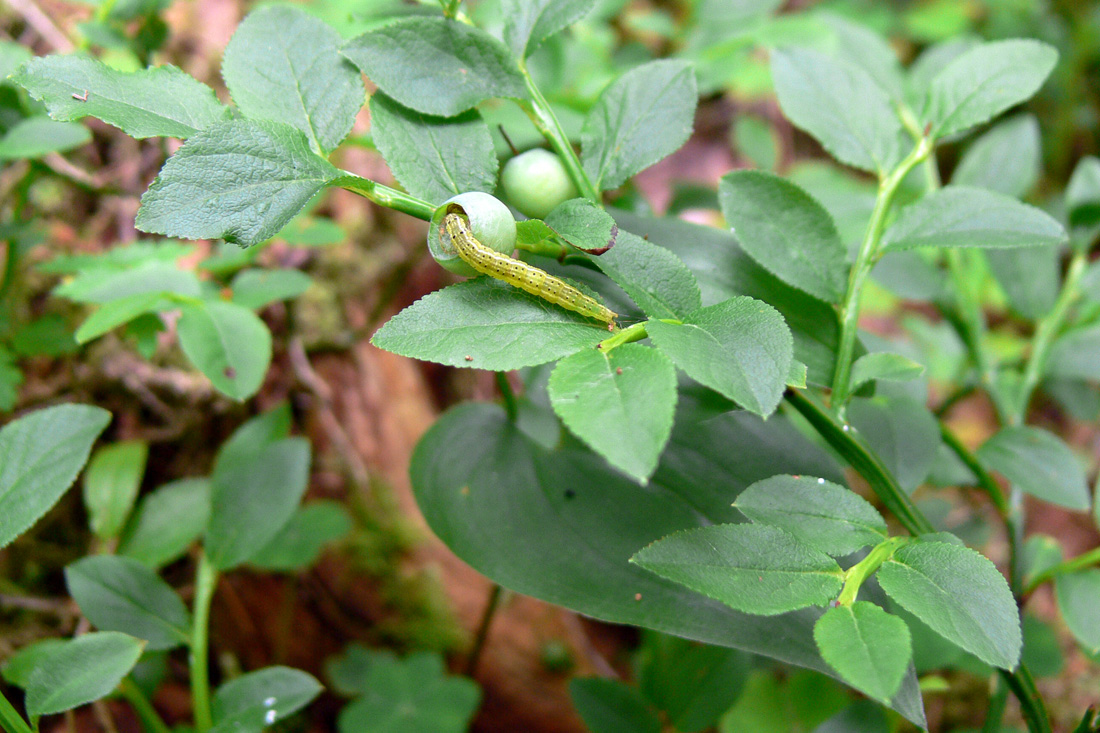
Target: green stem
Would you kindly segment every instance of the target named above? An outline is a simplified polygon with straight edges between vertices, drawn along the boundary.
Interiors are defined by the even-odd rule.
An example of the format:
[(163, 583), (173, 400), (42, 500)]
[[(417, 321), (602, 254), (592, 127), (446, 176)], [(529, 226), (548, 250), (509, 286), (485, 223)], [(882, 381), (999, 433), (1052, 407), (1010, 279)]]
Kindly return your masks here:
[(473, 676), (476, 672), (485, 644), (492, 621), (499, 606), (503, 588), (497, 584), (492, 584), (486, 608), (483, 614), (477, 630), (473, 647), (467, 661), (466, 672), (467, 676)]
[(1052, 733), (1048, 712), (1041, 696), (1035, 685), (1034, 680), (1026, 665), (1021, 662), (1015, 672), (1010, 672), (1003, 670), (998, 670), (1001, 678), (1019, 701), (1022, 715), (1031, 733)]
[(120, 691), (122, 695), (131, 705), (142, 722), (146, 733), (171, 733), (170, 729), (160, 716), (142, 691), (130, 677), (125, 677), (120, 686)]
[(1000, 733), (1001, 729), (1001, 724), (1005, 711), (1008, 695), (1008, 686), (1003, 679), (1000, 679), (993, 694), (990, 699), (987, 709), (985, 721), (982, 729), (982, 733)]
[(850, 606), (855, 602), (860, 588), (864, 581), (878, 569), (885, 561), (889, 559), (898, 548), (910, 540), (904, 537), (894, 537), (885, 540), (872, 549), (865, 558), (845, 572), (845, 578), (843, 587), (837, 599), (837, 605)]
[(0, 694), (0, 724), (7, 733), (32, 733), (32, 728), (20, 714), (15, 709), (4, 695)]
[(211, 603), (218, 579), (218, 572), (202, 552), (197, 569), (191, 638), (190, 677), (194, 714), (195, 729), (197, 733), (204, 733), (212, 727), (212, 720), (208, 671), (208, 628)]
[(943, 441), (956, 455), (975, 475), (981, 488), (987, 493), (1000, 514), (1005, 518), (1009, 512), (1009, 504), (1000, 486), (973, 454), (945, 424), (941, 423), (940, 430)]
[(414, 217), (429, 221), (437, 208), (428, 202), (371, 180), (361, 177), (344, 170), (345, 175), (337, 179), (332, 183), (363, 196), (381, 206), (399, 211)]
[(1024, 596), (1029, 595), (1045, 582), (1060, 575), (1072, 572), (1095, 565), (1100, 564), (1100, 546), (1087, 552), (1054, 565), (1039, 573), (1024, 587)]
[(932, 149), (932, 141), (922, 137), (914, 148), (880, 184), (873, 211), (855, 263), (850, 272), (848, 286), (840, 313), (841, 331), (832, 388), (832, 406), (842, 418), (849, 395), (852, 360), (858, 328), (858, 322), (862, 289), (868, 275), (880, 255), (879, 249), (888, 213), (892, 205), (898, 188), (905, 177), (914, 167), (928, 156)]
[(536, 127), (559, 156), (568, 174), (582, 197), (600, 204), (600, 195), (585, 171), (550, 105), (536, 85), (526, 66), (525, 62), (521, 60), (519, 66), (520, 71), (523, 76), (530, 98), (519, 103)]
[(514, 422), (518, 415), (518, 406), (517, 399), (505, 372), (494, 372), (497, 385), (503, 399), (506, 412), (510, 421)]

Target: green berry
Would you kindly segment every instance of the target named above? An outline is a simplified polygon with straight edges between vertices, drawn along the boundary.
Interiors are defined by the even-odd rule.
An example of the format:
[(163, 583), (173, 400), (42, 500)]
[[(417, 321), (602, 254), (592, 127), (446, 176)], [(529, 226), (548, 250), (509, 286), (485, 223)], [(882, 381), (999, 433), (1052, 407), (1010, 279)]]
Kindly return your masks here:
[(509, 202), (524, 215), (534, 218), (545, 218), (556, 206), (579, 195), (558, 155), (546, 150), (537, 148), (525, 152), (511, 159), (504, 167), (501, 178), (502, 187)]
[(480, 274), (458, 257), (454, 250), (444, 244), (440, 237), (440, 227), (444, 216), (457, 210), (466, 216), (469, 221), (472, 232), (479, 242), (499, 252), (510, 256), (515, 249), (517, 232), (515, 219), (506, 205), (492, 195), (480, 192), (467, 192), (452, 197), (437, 208), (433, 216), (427, 238), (429, 249), (434, 259), (444, 268), (460, 276), (471, 277)]

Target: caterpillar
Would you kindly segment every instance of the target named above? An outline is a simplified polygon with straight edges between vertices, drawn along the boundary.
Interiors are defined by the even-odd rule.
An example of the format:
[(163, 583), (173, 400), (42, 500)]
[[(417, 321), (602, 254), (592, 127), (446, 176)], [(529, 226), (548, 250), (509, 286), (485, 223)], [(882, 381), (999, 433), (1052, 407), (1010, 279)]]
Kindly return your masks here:
[(460, 258), (477, 271), (503, 281), (513, 286), (545, 300), (607, 324), (609, 329), (614, 327), (617, 314), (576, 288), (540, 269), (496, 251), (484, 245), (475, 238), (467, 221), (458, 213), (448, 213), (443, 217), (440, 229), (441, 242), (452, 245)]

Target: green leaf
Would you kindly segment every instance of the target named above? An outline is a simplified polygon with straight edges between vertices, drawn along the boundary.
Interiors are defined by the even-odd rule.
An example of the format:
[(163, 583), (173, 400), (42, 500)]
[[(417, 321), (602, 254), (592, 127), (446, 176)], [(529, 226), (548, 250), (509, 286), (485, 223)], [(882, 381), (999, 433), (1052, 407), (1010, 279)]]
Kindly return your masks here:
[(1062, 652), (1059, 635), (1052, 623), (1048, 623), (1029, 613), (1024, 613), (1022, 619), (1022, 628), (1024, 643), (1021, 661), (1036, 678), (1055, 677), (1061, 674), (1065, 662)]
[(832, 558), (806, 545), (784, 530), (766, 525), (744, 524), (724, 524), (676, 532), (643, 548), (630, 559), (639, 566), (746, 613), (764, 615), (774, 615), (814, 605), (823, 607), (841, 591), (843, 572)]
[(983, 188), (1017, 198), (1023, 197), (1035, 187), (1041, 173), (1042, 155), (1040, 135), (1038, 122), (1034, 116), (1026, 114), (1011, 118), (997, 124), (970, 145), (956, 167), (950, 180), (954, 184)]
[(849, 555), (865, 546), (879, 543), (887, 537), (886, 521), (867, 501), (852, 491), (822, 478), (778, 475), (753, 484), (743, 491), (732, 505), (754, 522), (777, 527), (786, 531), (811, 548), (832, 556)]
[(908, 627), (902, 619), (888, 613), (873, 603), (861, 601), (849, 606), (831, 607), (817, 622), (814, 629), (814, 637), (824, 659), (852, 686), (883, 704), (888, 704), (899, 688), (912, 657)]
[[(842, 482), (842, 475), (831, 460), (779, 415), (765, 421), (746, 412), (697, 412), (689, 395), (680, 396), (681, 414), (659, 469), (645, 488), (609, 468), (603, 459), (570, 443), (553, 450), (541, 447), (510, 420), (499, 406), (473, 402), (450, 410), (432, 426), (415, 450), (410, 471), (417, 502), (433, 532), (463, 561), (502, 586), (611, 623), (641, 626), (693, 639), (742, 649), (822, 671), (828, 670), (812, 641), (813, 612), (801, 612), (766, 618), (742, 614), (625, 562), (638, 548), (678, 530), (738, 519), (730, 502), (745, 486), (779, 472), (822, 476)], [(923, 719), (914, 681), (896, 699), (908, 718)]]
[(222, 75), (235, 102), (245, 117), (287, 123), (304, 133), (315, 151), (326, 152), (336, 148), (349, 132), (366, 97), (361, 75), (338, 51), (343, 39), (332, 27), (297, 7), (261, 7), (250, 13), (240, 24), (225, 49), (222, 64)]
[(446, 675), (442, 658), (436, 653), (418, 652), (400, 660), (386, 654), (375, 654), (368, 669), (362, 696), (341, 711), (338, 720), (338, 728), (341, 733), (387, 733), (391, 731), (431, 731), (435, 733), (463, 733), (467, 729), (480, 701), (481, 695), (477, 684), (469, 678)]
[(132, 72), (118, 71), (95, 59), (79, 56), (50, 55), (33, 59), (20, 68), (11, 78), (44, 104), (54, 120), (72, 121), (91, 116), (118, 127), (133, 138), (168, 137), (186, 138), (229, 117), (231, 111), (219, 102), (212, 89), (174, 66), (155, 67)]
[(25, 689), (32, 674), (42, 661), (50, 656), (57, 648), (65, 646), (68, 642), (64, 639), (47, 637), (32, 643), (18, 650), (4, 661), (2, 671), (4, 680), (10, 684)]
[(544, 40), (576, 22), (588, 14), (596, 4), (596, 0), (503, 0), (501, 10), (504, 21), (503, 39), (516, 59), (523, 59), (536, 49)]
[(569, 690), (573, 705), (591, 733), (662, 733), (661, 720), (649, 706), (637, 689), (615, 679), (577, 677), (570, 681)]
[(19, 395), (19, 387), (23, 381), (23, 375), (16, 362), (15, 356), (2, 346), (0, 346), (0, 412), (11, 410), (17, 402)]
[(679, 258), (668, 250), (623, 230), (619, 230), (615, 246), (593, 259), (594, 263), (629, 295), (645, 314), (653, 318), (679, 319), (701, 308), (700, 289), (693, 274)]
[(175, 481), (164, 485), (142, 498), (123, 536), (118, 549), (119, 554), (139, 561), (152, 568), (159, 568), (181, 557), (187, 549), (203, 532), (207, 524), (210, 511), (210, 481), (205, 478), (190, 478)]
[(549, 393), (554, 410), (570, 430), (615, 467), (644, 484), (652, 474), (670, 435), (677, 396), (675, 367), (660, 351), (638, 344), (625, 344), (608, 353), (595, 349), (582, 350), (560, 361), (549, 379)]
[(0, 140), (0, 160), (9, 159), (36, 158), (54, 152), (64, 152), (80, 146), (91, 140), (91, 133), (82, 125), (74, 123), (56, 121), (44, 116), (25, 118), (7, 131)]
[(315, 563), (326, 545), (336, 542), (345, 537), (352, 528), (352, 521), (347, 511), (338, 502), (319, 500), (301, 506), (273, 539), (249, 559), (249, 565), (270, 571), (294, 571), (303, 569)]
[(150, 261), (132, 267), (120, 269), (101, 267), (90, 269), (61, 284), (53, 291), (55, 295), (79, 302), (92, 303), (106, 303), (139, 295), (156, 294), (160, 296), (174, 295), (183, 298), (198, 298), (201, 293), (201, 286), (194, 272), (181, 269), (173, 263)]
[(870, 700), (859, 700), (833, 716), (814, 729), (811, 733), (890, 733), (893, 729), (883, 709)]
[(658, 60), (637, 66), (621, 76), (604, 91), (586, 117), (581, 136), (581, 162), (598, 190), (616, 189), (635, 174), (659, 161), (678, 149), (686, 142), (692, 131), (697, 94), (694, 72), (687, 62), (676, 60)]
[(765, 417), (774, 411), (784, 391), (792, 357), (792, 339), (781, 315), (765, 302), (741, 296), (701, 309), (689, 315), (678, 325), (652, 320), (647, 323), (647, 330), (653, 343), (681, 369), (698, 382), (715, 390), (753, 412)]
[(119, 632), (99, 632), (86, 634), (51, 648), (39, 662), (27, 683), (25, 702), (28, 715), (32, 717), (62, 712), (101, 698), (111, 693), (122, 679), (138, 661), (145, 643), (140, 640)]
[(1100, 653), (1100, 569), (1091, 568), (1057, 576), (1055, 580), (1055, 590), (1059, 609), (1067, 625), (1080, 645), (1091, 654)]
[(793, 48), (773, 51), (771, 65), (772, 77), (781, 108), (790, 121), (813, 136), (839, 161), (860, 169), (885, 175), (901, 157), (902, 126), (888, 95), (867, 71), (853, 63), (809, 50)]
[(527, 97), (525, 85), (515, 60), (504, 45), (484, 31), (464, 23), (439, 17), (408, 17), (360, 35), (344, 46), (343, 53), (357, 66), (386, 94), (404, 106), (426, 114), (451, 117), (470, 109), (487, 99), (500, 97), (522, 99)]
[(134, 225), (143, 231), (193, 239), (223, 239), (246, 246), (261, 242), (276, 234), (320, 191), (340, 176), (340, 171), (311, 150), (304, 134), (290, 126), (270, 121), (241, 119), (214, 125), (195, 135), (165, 164), (157, 178), (143, 196)]
[(1050, 351), (1044, 372), (1048, 376), (1071, 379), (1100, 380), (1100, 330), (1100, 326), (1092, 326), (1072, 330), (1060, 336), (1054, 343)]
[(140, 293), (109, 301), (98, 308), (81, 324), (74, 336), (77, 343), (84, 344), (147, 313), (155, 312), (175, 305), (172, 301), (164, 297), (163, 292)]
[(888, 40), (874, 30), (835, 13), (825, 12), (815, 15), (816, 19), (829, 29), (834, 37), (829, 51), (831, 55), (841, 58), (856, 64), (869, 73), (880, 87), (893, 99), (903, 99), (903, 72), (896, 52)]
[(174, 265), (179, 259), (191, 256), (197, 250), (194, 245), (170, 240), (152, 241), (146, 240), (113, 247), (96, 254), (63, 254), (37, 265), (36, 269), (41, 272), (55, 274), (87, 275), (93, 272), (102, 274), (98, 271), (118, 272), (155, 263)]
[(0, 547), (5, 546), (28, 528), (53, 506), (72, 483), (87, 460), (92, 444), (111, 420), (110, 412), (97, 407), (69, 404), (39, 410), (9, 423), (0, 430)]
[(1080, 463), (1066, 444), (1054, 434), (1034, 426), (1009, 426), (1002, 429), (981, 446), (976, 454), (983, 463), (1002, 474), (1023, 491), (1046, 501), (1074, 510), (1085, 511), (1090, 505), (1088, 488), (1085, 475)]
[(719, 187), (719, 198), (724, 216), (735, 232), (744, 250), (766, 269), (788, 284), (829, 302), (838, 302), (842, 299), (847, 283), (846, 249), (828, 212), (811, 196), (793, 183), (769, 173), (744, 170), (730, 173), (723, 177)]
[(424, 297), (392, 318), (371, 338), (374, 346), (406, 356), (457, 367), (469, 367), (498, 371), (506, 371), (553, 361), (586, 348), (593, 348), (609, 334), (578, 314), (548, 303), (534, 296), (486, 276), (442, 289)]
[(271, 335), (265, 324), (251, 311), (239, 305), (226, 302), (211, 302), (200, 305), (185, 307), (177, 325), (178, 335), (181, 347), (192, 363), (210, 379), (214, 387), (231, 398), (242, 400), (252, 396), (259, 390), (271, 360)]
[(855, 390), (864, 383), (876, 380), (899, 381), (907, 381), (918, 378), (926, 371), (924, 366), (902, 355), (889, 352), (877, 352), (863, 355), (853, 363), (851, 375), (851, 390)]
[(65, 568), (65, 578), (70, 595), (74, 598), (86, 618), (99, 629), (107, 631), (123, 631), (146, 641), (146, 650), (170, 649), (189, 642), (191, 619), (178, 594), (152, 570), (136, 559), (107, 555), (87, 556)]
[(252, 269), (244, 269), (235, 276), (230, 284), (233, 302), (246, 308), (258, 310), (274, 302), (294, 299), (306, 291), (312, 283), (312, 278), (297, 269), (274, 269), (270, 270)]
[(227, 441), (219, 449), (214, 462), (213, 475), (217, 477), (244, 464), (254, 462), (260, 454), (272, 444), (289, 436), (291, 425), (291, 414), (289, 404), (284, 401), (275, 407), (250, 419), (236, 429)]
[(958, 56), (931, 79), (922, 115), (922, 121), (931, 126), (930, 136), (940, 138), (985, 122), (1013, 106), (1030, 98), (1041, 86), (1055, 65), (1059, 54), (1054, 48), (1040, 41), (1016, 39), (984, 43)]
[(259, 733), (275, 723), (305, 707), (322, 691), (323, 687), (313, 676), (303, 671), (282, 666), (272, 666), (240, 676), (225, 683), (215, 693), (212, 703), (212, 711), (215, 725), (211, 732), (222, 733)]
[(376, 659), (381, 658), (392, 660), (396, 659), (394, 653), (388, 650), (380, 650), (372, 649), (358, 642), (351, 642), (344, 647), (341, 653), (327, 658), (324, 665), (325, 676), (329, 683), (330, 689), (335, 693), (345, 697), (352, 697), (368, 692), (368, 677), (370, 668)]
[(1011, 671), (1017, 664), (1022, 644), (1020, 625), (1016, 604), (1006, 581), (990, 560), (974, 550), (950, 543), (914, 541), (900, 548), (880, 567), (875, 577), (888, 595), (945, 638), (994, 666)]
[(1013, 198), (982, 189), (951, 185), (927, 195), (905, 208), (883, 236), (883, 250), (899, 250), (920, 247), (1026, 247), (1059, 245), (1067, 239), (1065, 231), (1058, 222), (1040, 209), (1021, 203)]
[[(546, 217), (545, 224), (562, 239), (577, 248), (598, 256), (616, 245), (619, 229), (610, 215), (597, 203), (581, 198), (565, 200), (553, 209)], [(534, 225), (527, 236), (537, 236), (541, 231)]]
[(1070, 224), (1074, 226), (1094, 226), (1100, 219), (1100, 159), (1093, 156), (1086, 156), (1079, 161), (1075, 167), (1065, 192), (1065, 204)]
[(269, 444), (250, 459), (232, 463), (222, 470), (216, 471), (212, 481), (210, 521), (206, 531), (205, 548), (212, 563), (218, 570), (226, 570), (248, 561), (270, 543), (295, 513), (308, 484), (310, 459), (309, 442), (301, 438), (287, 438)]
[(1010, 249), (991, 249), (984, 253), (994, 276), (1004, 291), (1013, 310), (1030, 320), (1038, 320), (1052, 309), (1057, 299), (1060, 283), (1060, 253), (1058, 247), (1031, 247)]
[(97, 451), (90, 461), (84, 477), (84, 503), (89, 515), (89, 522), (93, 533), (102, 540), (117, 538), (123, 527), (135, 502), (145, 471), (148, 449), (147, 443), (139, 441), (123, 441), (106, 446)]
[(934, 417), (925, 406), (908, 397), (887, 398), (855, 398), (849, 404), (849, 421), (906, 491), (911, 491), (924, 481), (932, 468), (941, 441), (939, 427)]
[(49, 314), (23, 325), (13, 333), (10, 340), (11, 349), (17, 354), (23, 356), (45, 355), (54, 357), (72, 354), (78, 350), (78, 346), (73, 337), (72, 332), (65, 318), (57, 314)]
[(757, 168), (765, 170), (774, 170), (780, 158), (779, 143), (771, 124), (757, 117), (743, 114), (735, 119), (731, 134), (731, 141), (736, 151), (742, 156), (746, 158)]
[(499, 164), (495, 154), (489, 128), (476, 110), (450, 118), (428, 116), (402, 106), (382, 93), (375, 93), (370, 101), (372, 139), (396, 178), (410, 194), (438, 205), (455, 195), (469, 191), (493, 192)]

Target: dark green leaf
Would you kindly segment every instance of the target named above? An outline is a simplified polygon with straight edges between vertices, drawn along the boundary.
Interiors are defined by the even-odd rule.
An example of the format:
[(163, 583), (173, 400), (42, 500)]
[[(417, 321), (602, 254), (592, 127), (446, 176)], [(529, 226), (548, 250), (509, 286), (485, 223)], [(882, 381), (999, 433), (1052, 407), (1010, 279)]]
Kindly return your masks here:
[(499, 371), (511, 370), (555, 360), (586, 348), (591, 348), (608, 336), (607, 331), (580, 315), (549, 303), (491, 278), (483, 277), (448, 287), (424, 297), (391, 319), (371, 338), (374, 345), (401, 355), (458, 367), (469, 367)]
[(635, 554), (630, 560), (648, 570), (746, 613), (765, 615), (779, 614), (813, 605), (823, 606), (836, 597), (842, 586), (843, 572), (832, 558), (806, 545), (784, 530), (766, 525), (744, 524), (725, 524), (681, 531), (650, 544)]
[(575, 198), (563, 202), (554, 208), (546, 217), (545, 223), (563, 239), (579, 249), (598, 255), (616, 246), (619, 230), (613, 219), (599, 204), (582, 198)]
[(64, 152), (80, 146), (91, 140), (91, 133), (82, 125), (74, 123), (57, 121), (42, 116), (26, 118), (7, 131), (0, 140), (0, 160), (8, 160), (26, 158), (36, 158), (54, 152)]
[(1055, 580), (1055, 588), (1058, 605), (1067, 626), (1084, 649), (1092, 654), (1100, 653), (1100, 569), (1091, 568), (1057, 576)]
[(0, 412), (5, 412), (12, 409), (18, 400), (19, 394), (19, 387), (23, 381), (23, 374), (16, 363), (15, 356), (1, 345), (0, 347)]
[(259, 390), (271, 360), (271, 335), (265, 324), (247, 308), (229, 302), (212, 302), (184, 308), (177, 326), (180, 345), (193, 364), (209, 378), (216, 389), (237, 400), (247, 399)]
[(990, 664), (1005, 669), (1014, 669), (1018, 661), (1022, 642), (1017, 606), (1007, 583), (992, 562), (974, 550), (951, 543), (915, 541), (900, 548), (880, 568), (875, 576), (888, 595), (945, 638)]
[(1081, 159), (1075, 167), (1065, 193), (1065, 204), (1070, 224), (1074, 226), (1094, 226), (1100, 219), (1100, 159), (1093, 156), (1088, 156)]
[(274, 538), (249, 559), (249, 565), (271, 571), (293, 571), (303, 569), (315, 563), (325, 546), (344, 538), (352, 528), (352, 521), (347, 511), (338, 502), (321, 500), (312, 502), (300, 507)]
[(212, 89), (172, 65), (129, 72), (119, 71), (89, 57), (52, 55), (33, 59), (22, 67), (11, 79), (28, 90), (33, 97), (45, 103), (51, 117), (65, 122), (92, 116), (118, 127), (131, 137), (142, 138), (163, 136), (185, 138), (229, 117), (230, 111), (219, 102)]
[(908, 397), (888, 398), (855, 398), (849, 405), (849, 421), (856, 428), (870, 447), (895, 477), (903, 489), (911, 491), (924, 481), (931, 469), (941, 442), (938, 424), (928, 409), (923, 405)]
[(1064, 667), (1064, 659), (1061, 648), (1061, 641), (1058, 633), (1051, 623), (1048, 623), (1029, 613), (1024, 613), (1022, 619), (1022, 628), (1024, 643), (1021, 661), (1036, 678), (1055, 677), (1059, 675)]
[(142, 498), (122, 538), (118, 551), (120, 555), (133, 558), (152, 568), (162, 567), (179, 558), (202, 533), (207, 525), (210, 509), (210, 481), (204, 478), (191, 478), (170, 482)]
[(240, 676), (225, 683), (215, 693), (212, 704), (212, 710), (215, 723), (212, 733), (257, 733), (306, 706), (322, 691), (323, 687), (314, 677), (303, 671), (282, 666), (272, 666)]
[(870, 700), (859, 700), (830, 718), (813, 730), (813, 733), (890, 733), (892, 729), (891, 724), (882, 708)]
[(517, 59), (523, 59), (532, 52), (547, 38), (557, 33), (587, 15), (596, 4), (596, 0), (505, 0), (502, 4), (502, 14), (505, 22), (503, 36), (505, 42)]
[(1070, 331), (1058, 338), (1051, 349), (1045, 369), (1047, 375), (1059, 378), (1094, 380), (1100, 380), (1100, 326), (1091, 326)]
[(278, 232), (320, 191), (340, 176), (339, 170), (312, 151), (304, 134), (290, 126), (270, 121), (241, 119), (217, 124), (192, 137), (165, 165), (157, 178), (143, 196), (135, 224), (142, 231), (195, 239), (221, 238), (246, 246), (266, 240)]
[(213, 476), (217, 477), (244, 464), (254, 462), (262, 452), (273, 443), (289, 436), (291, 425), (291, 414), (289, 404), (284, 401), (273, 408), (250, 419), (236, 429), (230, 437), (221, 447), (215, 457)]
[(303, 272), (293, 269), (276, 269), (270, 270), (246, 269), (241, 271), (235, 276), (230, 284), (233, 302), (250, 309), (258, 310), (273, 302), (294, 299), (306, 291), (312, 283), (311, 278)]
[(887, 535), (886, 524), (881, 515), (864, 499), (850, 490), (821, 478), (779, 475), (757, 482), (743, 491), (733, 505), (754, 522), (782, 528), (810, 547), (829, 555), (838, 556), (850, 554), (863, 547), (883, 541)]
[(110, 413), (98, 407), (70, 404), (42, 409), (11, 422), (0, 429), (0, 547), (5, 546), (28, 528), (53, 506), (72, 483), (87, 460), (92, 444), (111, 420)]
[(423, 113), (448, 117), (457, 115), (490, 98), (526, 98), (527, 92), (515, 60), (504, 45), (484, 31), (464, 23), (439, 17), (409, 17), (370, 31), (354, 39), (344, 46), (343, 53), (365, 73), (382, 91), (404, 106)]
[(724, 215), (736, 234), (744, 250), (766, 269), (788, 284), (829, 302), (839, 302), (845, 292), (847, 277), (846, 249), (828, 212), (807, 193), (794, 184), (774, 175), (758, 171), (736, 171), (723, 177), (719, 187), (719, 197)]
[(493, 192), (496, 180), (498, 165), (489, 128), (475, 110), (450, 118), (428, 116), (402, 106), (382, 93), (375, 93), (370, 100), (372, 139), (396, 178), (410, 193), (434, 204), (440, 204), (455, 195), (469, 191)]
[(144, 643), (140, 640), (119, 632), (99, 632), (86, 634), (51, 648), (39, 661), (26, 686), (25, 706), (29, 715), (33, 717), (62, 712), (101, 698), (109, 694), (136, 663), (141, 655)]
[(953, 184), (984, 188), (1017, 198), (1024, 196), (1034, 188), (1040, 176), (1042, 151), (1038, 121), (1031, 115), (1020, 115), (999, 123), (971, 144), (957, 166), (951, 178)]
[(581, 137), (581, 159), (585, 170), (599, 191), (616, 188), (635, 174), (659, 161), (678, 149), (687, 141), (693, 126), (697, 95), (694, 72), (688, 63), (676, 60), (658, 60), (637, 66), (621, 76), (603, 92), (586, 118)]
[(786, 49), (772, 52), (772, 76), (779, 102), (785, 115), (797, 126), (811, 134), (838, 160), (854, 167), (884, 175), (900, 159), (902, 130), (901, 122), (893, 109), (889, 96), (868, 72), (853, 63), (806, 49)]
[(899, 250), (917, 247), (1027, 247), (1056, 245), (1066, 241), (1066, 234), (1061, 224), (1040, 209), (1021, 203), (1014, 198), (982, 189), (951, 185), (925, 196), (915, 203), (905, 207), (883, 236), (884, 250)]
[(554, 409), (566, 426), (613, 466), (643, 483), (651, 476), (670, 435), (677, 395), (675, 367), (660, 351), (637, 344), (625, 344), (608, 353), (595, 349), (585, 349), (560, 361), (549, 380), (549, 393)]
[(145, 640), (147, 650), (169, 649), (189, 642), (190, 616), (177, 593), (152, 570), (135, 559), (106, 555), (86, 557), (66, 567), (65, 576), (68, 590), (87, 619), (102, 631), (122, 631)]
[(839, 606), (829, 609), (817, 622), (814, 629), (814, 637), (824, 659), (852, 686), (883, 704), (888, 704), (899, 688), (912, 657), (908, 627), (902, 619), (891, 615), (873, 603), (861, 601), (849, 606)]
[(931, 125), (931, 137), (940, 138), (985, 122), (1013, 106), (1030, 98), (1039, 88), (1053, 69), (1058, 57), (1057, 51), (1047, 44), (1033, 40), (1013, 39), (982, 44), (960, 55), (948, 64), (931, 79), (922, 116), (924, 122)]
[(98, 538), (105, 540), (117, 538), (127, 519), (135, 501), (144, 475), (148, 451), (148, 445), (140, 441), (123, 441), (106, 446), (97, 451), (90, 461), (84, 476), (83, 495), (91, 529)]
[(78, 346), (73, 337), (71, 329), (64, 318), (55, 314), (49, 314), (32, 321), (21, 327), (12, 334), (10, 342), (11, 349), (20, 356), (28, 356), (43, 355), (55, 357), (76, 353)]
[(595, 264), (628, 294), (645, 314), (653, 318), (666, 318), (679, 319), (701, 308), (700, 290), (694, 276), (682, 261), (668, 250), (620, 229), (615, 246), (594, 259)]
[(742, 295), (691, 313), (679, 325), (650, 320), (646, 326), (650, 338), (676, 365), (701, 384), (715, 390), (753, 412), (766, 417), (774, 411), (784, 391), (792, 357), (792, 339), (782, 317), (774, 308), (763, 302)]
[(662, 727), (660, 719), (648, 705), (636, 688), (627, 685), (619, 680), (599, 678), (574, 678), (568, 685), (573, 704), (590, 733), (661, 733)]
[(1080, 463), (1066, 444), (1054, 434), (1034, 426), (1009, 426), (1002, 429), (981, 446), (977, 454), (983, 463), (1002, 474), (1023, 491), (1044, 500), (1070, 509), (1084, 511), (1090, 506), (1086, 477)]
[(287, 123), (305, 134), (314, 150), (324, 153), (337, 147), (350, 130), (366, 96), (361, 75), (338, 51), (343, 40), (336, 31), (321, 20), (296, 7), (272, 6), (256, 9), (242, 21), (225, 49), (222, 64), (222, 75), (235, 102), (245, 117)]

